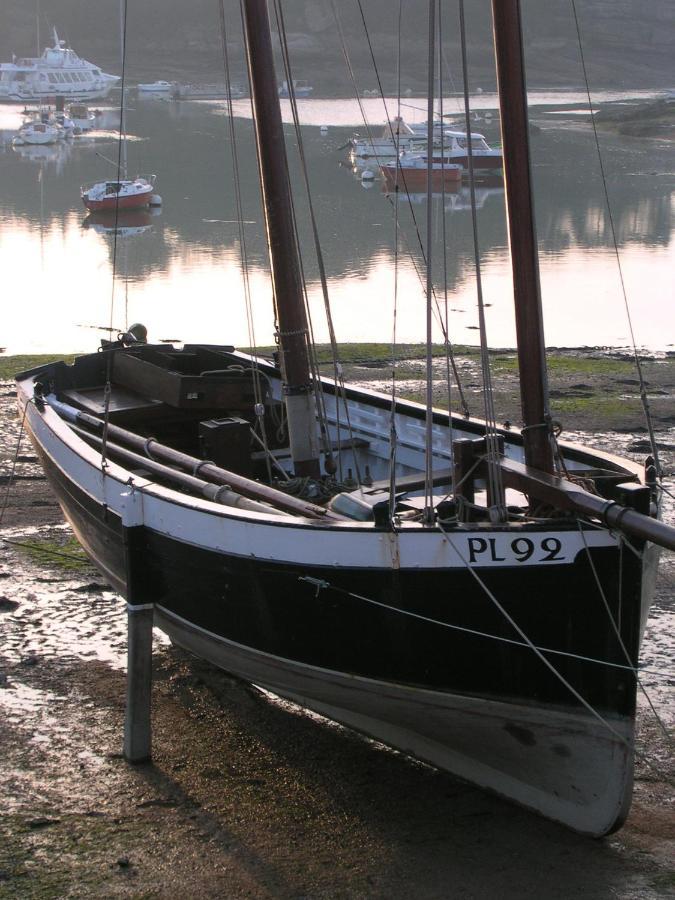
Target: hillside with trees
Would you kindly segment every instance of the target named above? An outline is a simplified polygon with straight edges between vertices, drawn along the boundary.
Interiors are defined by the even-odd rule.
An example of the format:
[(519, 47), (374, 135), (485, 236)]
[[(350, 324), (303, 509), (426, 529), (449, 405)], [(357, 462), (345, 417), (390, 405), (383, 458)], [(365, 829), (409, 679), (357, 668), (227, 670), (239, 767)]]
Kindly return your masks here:
[[(675, 21), (670, 0), (577, 0), (576, 5), (589, 78), (592, 89), (653, 88), (670, 90), (675, 84), (672, 48), (675, 44)], [(127, 59), (129, 82), (150, 77), (216, 79), (223, 74), (218, 0), (128, 0)], [(50, 43), (52, 26), (83, 56), (119, 73), (119, 0), (1, 0), (0, 60), (8, 61), (12, 55), (34, 55), (38, 38), (36, 11), (39, 7), (39, 45)], [(330, 0), (283, 0), (283, 12), (296, 75), (310, 79), (319, 94), (350, 94), (350, 84)], [(535, 87), (577, 87), (583, 84), (578, 41), (570, 0), (522, 0), (530, 86)], [(398, 4), (388, 0), (360, 0), (372, 46), (386, 90), (393, 90), (396, 82)], [(401, 72), (404, 89), (424, 90), (426, 60), (425, 0), (402, 0)], [(490, 90), (494, 84), (489, 0), (465, 0), (472, 84)], [(352, 65), (363, 88), (374, 88), (376, 84), (358, 0), (341, 0), (337, 4)], [(455, 0), (443, 0), (444, 53), (448, 80), (460, 83), (458, 6)], [(245, 71), (238, 1), (225, 0), (228, 41), (236, 73)]]

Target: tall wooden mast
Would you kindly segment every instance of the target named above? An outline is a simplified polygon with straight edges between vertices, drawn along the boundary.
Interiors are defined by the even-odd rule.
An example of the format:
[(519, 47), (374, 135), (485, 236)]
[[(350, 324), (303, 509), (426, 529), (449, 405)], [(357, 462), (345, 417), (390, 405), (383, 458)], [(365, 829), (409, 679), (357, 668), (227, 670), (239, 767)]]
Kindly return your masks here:
[(500, 106), (509, 237), (513, 275), (522, 413), (525, 426), (523, 432), (526, 463), (549, 474), (553, 471), (553, 457), (549, 434), (549, 401), (536, 234), (533, 210), (526, 87), (522, 39), (520, 0), (492, 0), (493, 24)]
[(269, 19), (266, 0), (244, 0), (244, 18), (246, 45), (267, 237), (270, 256), (273, 288), (278, 320), (282, 370), (291, 454), (297, 475), (319, 475), (319, 457), (315, 402), (309, 365), (308, 330), (298, 250), (292, 212), (287, 160), (274, 64)]

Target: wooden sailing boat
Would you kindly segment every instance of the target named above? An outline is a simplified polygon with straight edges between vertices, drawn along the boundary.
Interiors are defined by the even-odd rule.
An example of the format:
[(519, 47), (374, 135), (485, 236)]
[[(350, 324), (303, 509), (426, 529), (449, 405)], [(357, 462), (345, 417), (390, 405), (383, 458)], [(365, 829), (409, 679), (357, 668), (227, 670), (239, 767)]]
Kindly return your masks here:
[[(179, 645), (241, 677), (590, 835), (602, 835), (620, 826), (630, 805), (638, 654), (657, 562), (657, 543), (675, 547), (674, 531), (656, 520), (654, 470), (581, 447), (561, 445), (554, 455), (548, 415), (542, 326), (529, 178), (518, 0), (493, 2), (504, 126), (505, 166), (516, 294), (525, 427), (522, 433), (459, 417), (389, 397), (312, 378), (266, 1), (245, 0), (246, 39), (281, 351), (279, 365), (220, 345), (149, 345), (140, 326), (73, 364), (55, 363), (17, 375), (18, 402), (25, 425), (66, 515), (90, 557), (133, 608), (151, 603), (156, 624)], [(359, 488), (335, 477), (339, 470), (357, 473)]]

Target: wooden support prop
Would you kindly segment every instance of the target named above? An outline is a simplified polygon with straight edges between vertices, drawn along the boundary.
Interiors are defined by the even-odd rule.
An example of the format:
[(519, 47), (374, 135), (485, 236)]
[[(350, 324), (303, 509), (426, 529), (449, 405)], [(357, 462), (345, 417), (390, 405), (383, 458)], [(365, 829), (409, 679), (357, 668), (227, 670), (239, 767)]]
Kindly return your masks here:
[(124, 735), (124, 755), (128, 762), (137, 763), (148, 761), (151, 757), (151, 705), (153, 604), (146, 604), (139, 606), (127, 604), (128, 622), (127, 687)]
[(124, 539), (127, 592), (127, 685), (124, 736), (124, 755), (128, 762), (138, 763), (151, 759), (151, 697), (152, 675), (152, 634), (154, 614), (150, 585), (143, 566), (143, 543), (142, 510), (137, 493), (130, 492), (123, 515), (124, 524)]

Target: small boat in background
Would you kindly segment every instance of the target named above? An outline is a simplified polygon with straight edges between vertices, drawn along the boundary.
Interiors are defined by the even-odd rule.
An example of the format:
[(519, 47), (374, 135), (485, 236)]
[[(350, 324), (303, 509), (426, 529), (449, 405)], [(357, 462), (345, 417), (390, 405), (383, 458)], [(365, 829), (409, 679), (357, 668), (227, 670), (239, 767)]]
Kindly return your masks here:
[(91, 211), (108, 211), (138, 209), (150, 206), (153, 200), (155, 175), (139, 176), (133, 179), (125, 179), (101, 181), (87, 187), (81, 187), (81, 196), (85, 207)]
[(483, 134), (473, 132), (469, 135), (463, 131), (444, 129), (443, 134), (442, 156), (445, 160), (458, 164), (468, 170), (470, 153), (475, 176), (482, 176), (501, 177), (503, 168), (503, 157), (501, 148), (493, 148), (489, 146)]
[(75, 128), (80, 130), (80, 132), (85, 132), (90, 131), (96, 128), (97, 118), (94, 114), (90, 112), (87, 106), (83, 104), (72, 104), (68, 110), (69, 117)]
[(26, 144), (37, 145), (54, 144), (65, 137), (65, 128), (51, 117), (48, 111), (41, 111), (37, 110), (31, 111), (26, 110), (23, 123), (19, 129), (17, 134), (12, 143), (18, 146)]
[(170, 94), (176, 89), (176, 83), (163, 80), (159, 80), (151, 83), (138, 83), (138, 89), (139, 93), (151, 94), (161, 94), (163, 95)]
[(444, 158), (432, 157), (431, 169), (429, 168), (427, 153), (409, 154), (403, 151), (397, 161), (390, 161), (380, 166), (380, 170), (384, 178), (385, 187), (387, 191), (394, 190), (397, 185), (407, 192), (425, 189), (429, 175), (433, 190), (459, 190), (461, 186), (463, 167), (459, 164)]
[[(292, 94), (297, 98), (306, 98), (313, 92), (313, 88), (308, 81), (299, 79), (292, 79)], [(278, 96), (281, 98), (289, 98), (291, 95), (291, 90), (287, 81), (284, 80), (278, 90)]]
[[(426, 124), (409, 124), (401, 116), (397, 116), (378, 128), (369, 128), (367, 137), (362, 137), (356, 133), (348, 143), (349, 151), (353, 160), (365, 160), (374, 157), (378, 160), (388, 160), (397, 157), (402, 150), (420, 152), (427, 148), (428, 134)], [(440, 122), (434, 124), (434, 143), (439, 140), (443, 126)]]
[[(92, 212), (114, 212), (117, 216), (121, 210), (135, 210), (161, 204), (161, 199), (154, 191), (155, 175), (138, 175), (134, 178), (128, 178), (127, 157), (127, 139), (125, 121), (125, 99), (123, 90), (119, 112), (119, 125), (121, 158), (118, 164), (115, 178), (103, 180), (80, 188), (81, 197), (85, 207)], [(120, 0), (120, 20), (122, 24), (121, 44), (124, 48), (124, 24), (126, 20), (126, 12), (122, 0)], [(124, 67), (124, 52), (120, 63)]]

